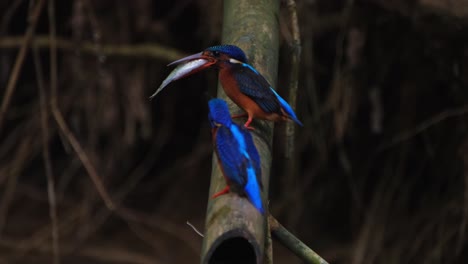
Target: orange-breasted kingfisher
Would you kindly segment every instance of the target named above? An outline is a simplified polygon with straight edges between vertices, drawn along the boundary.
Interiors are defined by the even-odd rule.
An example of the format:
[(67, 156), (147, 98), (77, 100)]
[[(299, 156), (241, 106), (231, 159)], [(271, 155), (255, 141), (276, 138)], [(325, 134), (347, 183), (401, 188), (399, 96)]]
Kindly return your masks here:
[(213, 143), (219, 166), (227, 183), (226, 187), (212, 196), (214, 198), (232, 191), (242, 196), (246, 196), (251, 203), (260, 213), (264, 214), (264, 209), (261, 196), (261, 192), (263, 189), (261, 178), (261, 172), (260, 157), (254, 144), (252, 136), (247, 129), (233, 122), (226, 102), (221, 99), (211, 99), (209, 102), (209, 118), (212, 129)]
[(234, 116), (234, 118), (244, 116), (249, 117), (244, 126), (251, 130), (250, 124), (254, 118), (277, 121), (290, 119), (302, 126), (291, 106), (281, 97), (275, 91), (264, 77), (252, 66), (248, 62), (246, 55), (239, 47), (232, 45), (220, 45), (207, 48), (202, 52), (180, 59), (169, 64), (170, 65), (179, 64), (179, 66), (166, 78), (158, 89), (150, 98), (155, 96), (172, 81), (185, 77), (194, 73), (213, 66), (219, 69), (219, 78), (226, 95), (235, 103), (247, 113), (245, 114)]

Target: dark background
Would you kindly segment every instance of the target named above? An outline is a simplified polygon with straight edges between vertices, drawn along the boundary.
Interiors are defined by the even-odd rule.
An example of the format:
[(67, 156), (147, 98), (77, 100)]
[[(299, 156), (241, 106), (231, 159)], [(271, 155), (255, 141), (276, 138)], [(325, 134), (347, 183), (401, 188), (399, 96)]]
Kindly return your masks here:
[[(148, 98), (172, 69), (165, 66), (171, 61), (221, 42), (222, 1), (199, 0), (157, 1), (108, 1), (74, 0), (56, 2), (56, 37), (72, 42), (71, 46), (58, 45), (57, 103), (69, 132), (59, 126), (49, 104), (54, 94), (51, 88), (49, 42), (38, 46), (38, 61), (29, 49), (8, 107), (0, 124), (0, 263), (52, 263), (53, 248), (51, 230), (58, 229), (62, 263), (198, 263), (202, 240), (185, 222), (203, 230), (211, 167), (211, 146), (206, 104), (207, 98), (216, 95), (216, 71), (207, 71), (173, 83), (151, 102)], [(302, 46), (301, 68), (296, 112), (306, 126), (297, 129), (294, 161), (286, 159), (284, 153), (284, 124), (275, 125), (274, 156), (269, 195), (271, 211), (286, 227), (331, 263), (464, 263), (468, 262), (467, 238), (468, 216), (468, 1), (423, 0), (413, 1), (358, 0), (354, 1), (297, 0)], [(4, 0), (0, 2), (0, 93), (2, 102), (17, 54), (27, 27), (30, 5), (38, 1)], [(284, 0), (278, 18), (280, 22), (280, 58), (277, 88), (285, 96), (288, 90), (292, 49), (290, 16)], [(124, 215), (108, 211), (71, 141), (77, 140), (95, 175), (102, 179), (109, 195), (127, 211)], [(113, 47), (145, 44), (165, 51), (152, 57), (107, 51)], [(46, 166), (49, 161), (55, 184), (57, 224), (52, 226), (50, 218)], [(290, 252), (275, 243), (275, 263), (301, 263)], [(36, 37), (48, 36), (47, 4), (37, 22)], [(42, 77), (46, 107), (41, 108), (38, 76)], [(47, 113), (46, 131), (41, 122), (41, 109)], [(43, 69), (39, 74), (34, 66), (39, 60)], [(86, 44), (92, 44), (93, 50), (81, 49)], [(44, 138), (49, 151), (44, 152)], [(297, 170), (289, 170), (291, 163)]]

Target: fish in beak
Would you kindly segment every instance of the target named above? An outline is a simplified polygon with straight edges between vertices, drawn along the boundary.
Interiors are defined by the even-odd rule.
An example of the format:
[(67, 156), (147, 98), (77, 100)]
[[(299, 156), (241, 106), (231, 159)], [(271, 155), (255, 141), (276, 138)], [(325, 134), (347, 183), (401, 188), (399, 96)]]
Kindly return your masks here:
[(179, 64), (169, 75), (162, 83), (156, 91), (156, 92), (151, 95), (149, 99), (152, 99), (160, 92), (170, 83), (175, 80), (177, 80), (197, 72), (202, 70), (216, 63), (216, 62), (213, 58), (206, 56), (201, 53), (194, 54), (183, 58), (168, 64), (168, 66)]

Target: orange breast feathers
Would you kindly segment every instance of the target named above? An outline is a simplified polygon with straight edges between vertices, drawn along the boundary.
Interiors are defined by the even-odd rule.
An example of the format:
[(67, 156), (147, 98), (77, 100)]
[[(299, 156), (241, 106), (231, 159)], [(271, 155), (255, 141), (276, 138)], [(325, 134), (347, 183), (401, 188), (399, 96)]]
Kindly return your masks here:
[(262, 110), (258, 104), (249, 97), (242, 93), (237, 82), (234, 77), (229, 68), (221, 68), (219, 74), (219, 78), (225, 92), (228, 97), (248, 114), (248, 117), (265, 119), (275, 121), (276, 121), (282, 118), (276, 113), (267, 113)]
[(232, 73), (231, 74), (231, 70), (226, 68), (222, 68), (219, 75), (221, 83), (226, 94), (232, 100), (241, 107), (241, 102), (248, 102), (245, 100), (250, 100), (253, 104), (254, 102), (240, 91), (240, 88)]

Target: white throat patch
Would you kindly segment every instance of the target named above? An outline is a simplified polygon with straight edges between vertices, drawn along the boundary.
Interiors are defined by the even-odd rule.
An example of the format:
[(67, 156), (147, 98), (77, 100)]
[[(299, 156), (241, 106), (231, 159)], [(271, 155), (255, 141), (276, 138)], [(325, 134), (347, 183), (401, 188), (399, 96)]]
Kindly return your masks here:
[(242, 62), (238, 60), (231, 58), (230, 57), (229, 62), (238, 64), (242, 64)]

